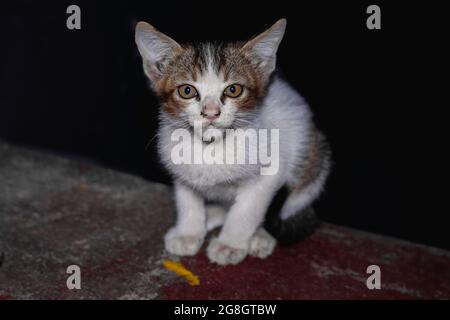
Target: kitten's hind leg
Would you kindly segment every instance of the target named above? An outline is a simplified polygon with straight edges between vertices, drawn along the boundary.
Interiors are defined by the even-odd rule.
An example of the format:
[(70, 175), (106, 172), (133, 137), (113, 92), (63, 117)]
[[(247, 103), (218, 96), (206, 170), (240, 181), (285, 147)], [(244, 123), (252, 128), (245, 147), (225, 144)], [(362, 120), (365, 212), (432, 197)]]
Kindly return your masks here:
[(206, 215), (207, 217), (206, 228), (208, 232), (212, 230), (217, 227), (222, 226), (225, 220), (226, 213), (226, 209), (222, 206), (214, 204), (211, 204), (206, 206)]
[(249, 255), (262, 259), (266, 258), (271, 255), (275, 247), (277, 242), (275, 238), (268, 233), (264, 228), (260, 227), (250, 239), (249, 250)]

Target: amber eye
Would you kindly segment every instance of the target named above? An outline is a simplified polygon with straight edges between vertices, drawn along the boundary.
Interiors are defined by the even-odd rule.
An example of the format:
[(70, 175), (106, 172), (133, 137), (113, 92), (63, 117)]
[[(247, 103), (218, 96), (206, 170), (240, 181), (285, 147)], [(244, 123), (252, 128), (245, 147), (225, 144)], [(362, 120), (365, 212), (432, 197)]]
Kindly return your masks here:
[(199, 94), (198, 93), (194, 86), (188, 85), (182, 85), (178, 87), (178, 93), (180, 96), (181, 97), (185, 99), (190, 99), (195, 97)]
[(241, 85), (237, 84), (233, 84), (229, 86), (224, 90), (224, 95), (231, 98), (236, 98), (240, 96), (243, 92), (244, 87)]

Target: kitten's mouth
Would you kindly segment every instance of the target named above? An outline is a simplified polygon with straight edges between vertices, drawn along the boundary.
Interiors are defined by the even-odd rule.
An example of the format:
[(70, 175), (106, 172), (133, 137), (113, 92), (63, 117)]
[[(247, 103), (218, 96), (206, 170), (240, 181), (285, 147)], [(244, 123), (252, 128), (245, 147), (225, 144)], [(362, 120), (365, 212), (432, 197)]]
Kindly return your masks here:
[(222, 129), (222, 127), (213, 122), (209, 122), (206, 126), (205, 128), (206, 130), (209, 129)]
[(223, 123), (222, 123), (211, 122), (206, 125), (205, 129), (217, 129), (222, 130), (232, 128), (232, 123), (231, 125)]

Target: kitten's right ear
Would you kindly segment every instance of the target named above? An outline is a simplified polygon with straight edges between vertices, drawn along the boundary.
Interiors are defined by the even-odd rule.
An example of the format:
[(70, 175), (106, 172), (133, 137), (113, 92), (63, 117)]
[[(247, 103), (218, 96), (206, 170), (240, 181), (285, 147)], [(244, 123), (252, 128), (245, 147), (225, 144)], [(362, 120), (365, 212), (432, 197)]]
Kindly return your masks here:
[(169, 60), (178, 52), (182, 50), (182, 47), (175, 41), (169, 37), (155, 29), (154, 27), (147, 23), (141, 21), (136, 25), (135, 34), (135, 41), (139, 51), (143, 59), (144, 72), (145, 72), (152, 82), (156, 82), (162, 74), (164, 68)]

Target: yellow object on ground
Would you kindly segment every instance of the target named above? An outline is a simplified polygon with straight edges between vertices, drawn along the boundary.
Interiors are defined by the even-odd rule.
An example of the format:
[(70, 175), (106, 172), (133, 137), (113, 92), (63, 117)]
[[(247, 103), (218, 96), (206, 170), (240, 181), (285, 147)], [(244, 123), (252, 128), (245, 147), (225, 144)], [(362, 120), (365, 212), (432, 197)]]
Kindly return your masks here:
[(191, 286), (193, 286), (200, 285), (200, 281), (198, 276), (197, 276), (187, 269), (180, 263), (165, 259), (163, 262), (164, 267), (182, 277), (186, 279)]

